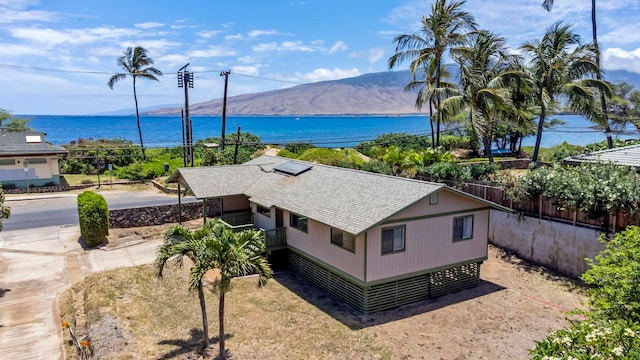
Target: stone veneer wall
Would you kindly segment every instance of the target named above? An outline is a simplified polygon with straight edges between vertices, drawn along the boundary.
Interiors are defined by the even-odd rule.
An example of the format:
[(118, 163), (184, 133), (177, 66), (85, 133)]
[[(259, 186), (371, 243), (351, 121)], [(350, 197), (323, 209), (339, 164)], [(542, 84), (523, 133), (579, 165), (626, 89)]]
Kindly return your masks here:
[[(167, 205), (109, 210), (109, 228), (123, 228), (159, 225), (167, 223), (179, 223), (179, 213), (178, 204)], [(182, 212), (182, 221), (187, 221), (197, 219), (203, 217), (203, 202), (191, 202), (181, 204)], [(207, 217), (213, 217), (220, 216), (220, 202), (218, 199), (206, 200), (207, 208)]]

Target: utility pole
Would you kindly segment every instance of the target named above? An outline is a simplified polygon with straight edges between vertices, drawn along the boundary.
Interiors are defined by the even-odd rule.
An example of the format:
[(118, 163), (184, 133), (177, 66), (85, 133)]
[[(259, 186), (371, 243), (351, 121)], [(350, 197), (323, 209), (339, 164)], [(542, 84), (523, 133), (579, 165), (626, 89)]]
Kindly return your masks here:
[(238, 149), (240, 142), (241, 131), (241, 127), (239, 126), (237, 130), (237, 136), (236, 138), (234, 151), (233, 162), (234, 165), (237, 164)]
[(187, 167), (187, 162), (186, 147), (185, 128), (185, 118), (184, 109), (181, 109), (181, 121), (182, 139), (183, 157), (184, 167)]
[(224, 87), (223, 104), (222, 113), (221, 136), (221, 142), (220, 147), (221, 151), (224, 151), (225, 141), (226, 116), (227, 96), (228, 82), (228, 78), (230, 74), (230, 70), (220, 72), (220, 76), (224, 76)]
[(178, 70), (178, 88), (184, 88), (185, 100), (184, 116), (186, 144), (185, 147), (185, 155), (187, 162), (190, 162), (192, 168), (194, 166), (193, 151), (192, 125), (189, 113), (188, 88), (193, 88), (193, 82), (194, 80), (193, 75), (194, 74), (185, 69), (190, 65), (188, 63)]

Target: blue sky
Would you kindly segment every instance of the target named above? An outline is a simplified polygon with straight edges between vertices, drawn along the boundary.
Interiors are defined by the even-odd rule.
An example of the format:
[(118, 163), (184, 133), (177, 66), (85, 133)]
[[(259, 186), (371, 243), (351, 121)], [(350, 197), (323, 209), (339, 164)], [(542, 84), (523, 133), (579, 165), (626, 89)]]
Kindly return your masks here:
[[(129, 46), (144, 46), (155, 61), (155, 66), (165, 73), (160, 82), (138, 82), (140, 108), (169, 104), (180, 104), (183, 100), (183, 90), (177, 88), (176, 71), (188, 62), (195, 75), (195, 88), (190, 90), (191, 103), (221, 98), (224, 91), (220, 70), (230, 70), (229, 96), (278, 89), (304, 83), (335, 79), (388, 70), (387, 59), (394, 53), (393, 36), (416, 31), (421, 16), (429, 13), (431, 1), (419, 0), (240, 0), (236, 1), (94, 0), (0, 0), (0, 107), (18, 114), (87, 114), (134, 108), (130, 78), (120, 82), (111, 91), (106, 84), (111, 74), (120, 71), (115, 59)], [(525, 41), (539, 39), (547, 26), (558, 20), (572, 23), (585, 40), (591, 40), (590, 15), (591, 0), (557, 0), (553, 12), (547, 13), (540, 5), (543, 0), (469, 0), (464, 8), (473, 14), (480, 27), (503, 35), (514, 50)], [(598, 0), (598, 31), (605, 69), (623, 69), (640, 73), (640, 0)]]

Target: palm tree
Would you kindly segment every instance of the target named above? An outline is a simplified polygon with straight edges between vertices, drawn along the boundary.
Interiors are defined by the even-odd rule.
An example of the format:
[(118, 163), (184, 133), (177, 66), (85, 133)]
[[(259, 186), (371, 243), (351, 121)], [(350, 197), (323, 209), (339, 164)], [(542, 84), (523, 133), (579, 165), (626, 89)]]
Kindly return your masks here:
[(258, 274), (258, 285), (263, 286), (272, 275), (271, 270), (263, 254), (265, 250), (265, 243), (261, 232), (253, 230), (247, 230), (235, 233), (218, 220), (207, 222), (203, 228), (191, 231), (181, 226), (172, 227), (165, 235), (165, 240), (158, 250), (158, 256), (155, 263), (156, 274), (162, 277), (162, 271), (168, 259), (175, 258), (176, 264), (181, 265), (185, 256), (193, 262), (190, 273), (189, 282), (189, 289), (198, 291), (201, 307), (205, 348), (209, 346), (208, 326), (206, 312), (206, 307), (202, 280), (207, 271), (217, 269), (220, 273), (220, 277), (214, 284), (212, 290), (217, 291), (219, 295), (219, 331), (220, 359), (226, 358), (224, 328), (225, 294), (230, 291), (232, 278), (251, 274)]
[[(592, 33), (592, 39), (595, 52), (595, 61), (598, 67), (600, 67), (600, 53), (597, 36), (596, 2), (595, 0), (591, 0), (591, 11)], [(607, 140), (607, 144), (609, 149), (613, 148), (613, 141), (608, 117), (606, 97), (604, 93), (600, 92), (600, 97), (601, 107), (604, 117), (600, 124), (605, 126), (605, 135)], [(550, 11), (554, 4), (554, 0), (544, 0), (542, 5), (545, 10)], [(598, 80), (602, 80), (600, 71), (596, 75)]]
[(489, 158), (489, 162), (493, 162), (491, 146), (498, 115), (507, 111), (510, 107), (510, 92), (508, 86), (510, 81), (519, 79), (523, 76), (523, 72), (515, 71), (513, 66), (519, 62), (518, 56), (508, 54), (505, 40), (490, 32), (479, 31), (469, 40), (469, 46), (459, 47), (451, 49), (460, 68), (460, 88), (456, 94), (445, 99), (441, 105), (443, 111), (450, 113), (460, 112), (466, 107), (469, 112), (469, 120), (473, 136), (481, 139), (485, 155)]
[[(432, 57), (434, 62), (435, 76), (434, 86), (436, 91), (441, 88), (443, 57), (446, 51), (452, 47), (463, 44), (469, 33), (478, 27), (471, 13), (462, 10), (465, 0), (448, 2), (447, 0), (437, 0), (433, 3), (431, 15), (422, 17), (420, 32), (419, 33), (399, 35), (392, 40), (396, 44), (395, 53), (388, 61), (390, 69), (407, 60), (411, 60), (410, 70), (415, 80), (418, 70), (422, 68), (428, 68)], [(439, 146), (440, 126), (442, 119), (442, 115), (439, 110), (436, 114), (436, 146)], [(435, 108), (439, 109), (442, 97), (436, 94), (435, 99)]]
[(602, 115), (594, 105), (594, 90), (597, 89), (610, 96), (611, 90), (605, 82), (591, 77), (600, 71), (594, 59), (594, 50), (592, 46), (582, 44), (579, 35), (574, 33), (569, 25), (558, 22), (547, 28), (542, 41), (526, 43), (519, 48), (528, 56), (530, 63), (530, 75), (533, 87), (533, 96), (539, 109), (539, 119), (532, 163), (534, 167), (537, 162), (542, 135), (547, 115), (557, 106), (558, 97), (564, 97), (572, 110), (587, 117), (594, 122), (598, 122)]
[(156, 76), (161, 76), (163, 75), (161, 71), (152, 66), (154, 62), (150, 57), (148, 57), (146, 49), (138, 46), (134, 48), (128, 47), (122, 56), (118, 57), (117, 62), (125, 72), (115, 74), (108, 80), (108, 85), (112, 90), (115, 83), (126, 78), (127, 76), (131, 76), (133, 80), (133, 90), (136, 112), (137, 125), (143, 158), (146, 160), (145, 149), (143, 143), (140, 121), (138, 103), (136, 91), (136, 78), (138, 77), (155, 81), (159, 81)]

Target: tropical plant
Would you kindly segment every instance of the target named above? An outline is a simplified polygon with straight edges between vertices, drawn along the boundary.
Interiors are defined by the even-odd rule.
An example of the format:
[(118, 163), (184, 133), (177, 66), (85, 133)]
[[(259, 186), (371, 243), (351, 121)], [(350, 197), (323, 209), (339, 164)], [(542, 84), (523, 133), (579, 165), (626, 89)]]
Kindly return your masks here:
[(33, 131), (33, 129), (29, 127), (29, 119), (22, 119), (14, 116), (11, 112), (4, 109), (0, 109), (0, 130), (4, 132), (24, 132)]
[(158, 250), (158, 254), (155, 263), (156, 274), (161, 277), (167, 261), (174, 258), (177, 265), (182, 265), (184, 257), (189, 258), (192, 262), (189, 279), (189, 290), (198, 291), (202, 315), (204, 342), (205, 349), (210, 344), (204, 292), (203, 278), (209, 270), (218, 269), (219, 277), (212, 286), (212, 291), (218, 292), (219, 298), (218, 314), (219, 318), (219, 331), (220, 359), (226, 359), (224, 324), (225, 296), (231, 289), (231, 280), (235, 277), (253, 274), (258, 274), (258, 286), (263, 286), (272, 275), (270, 267), (263, 255), (265, 251), (265, 244), (262, 232), (254, 230), (247, 230), (240, 232), (234, 232), (217, 219), (205, 224), (202, 228), (191, 231), (182, 226), (172, 227), (165, 235), (164, 241)]
[(423, 135), (414, 135), (406, 133), (389, 133), (380, 135), (373, 140), (361, 142), (354, 148), (369, 157), (374, 157), (378, 155), (377, 152), (382, 148), (386, 148), (393, 145), (404, 150), (415, 150), (424, 149), (430, 146), (430, 141), (428, 137)]
[(595, 123), (602, 123), (601, 113), (594, 104), (594, 89), (601, 89), (608, 97), (612, 91), (604, 81), (590, 78), (601, 71), (594, 60), (593, 46), (581, 44), (579, 35), (573, 32), (570, 26), (558, 21), (547, 29), (541, 41), (526, 42), (520, 48), (530, 60), (530, 75), (533, 87), (533, 97), (539, 109), (539, 118), (532, 162), (533, 167), (537, 162), (544, 126), (548, 116), (557, 105), (558, 97), (563, 96), (572, 110), (585, 116)]
[[(598, 68), (600, 67), (600, 53), (597, 36), (596, 2), (596, 0), (591, 0), (591, 10), (592, 36), (592, 41), (594, 48), (595, 58), (595, 62)], [(601, 121), (605, 126), (605, 133), (607, 144), (609, 149), (613, 148), (613, 143), (608, 116), (608, 109), (604, 91), (600, 91), (600, 99), (603, 118)], [(550, 12), (554, 4), (554, 0), (544, 0), (542, 5), (544, 9)], [(599, 71), (596, 75), (597, 80), (602, 80), (602, 75)]]
[(122, 56), (118, 57), (117, 62), (125, 72), (113, 74), (108, 82), (108, 86), (112, 89), (116, 82), (124, 79), (128, 76), (132, 77), (134, 99), (135, 103), (137, 126), (139, 135), (140, 145), (142, 152), (143, 159), (146, 159), (145, 151), (140, 123), (139, 109), (136, 88), (136, 80), (138, 77), (149, 80), (158, 81), (157, 76), (163, 76), (161, 71), (152, 66), (154, 62), (147, 54), (147, 49), (138, 46), (134, 48), (128, 47)]
[(617, 233), (613, 239), (607, 239), (604, 235), (599, 238), (605, 248), (592, 260), (587, 260), (590, 268), (580, 278), (591, 287), (588, 290), (589, 310), (580, 312), (586, 319), (579, 321), (572, 321), (570, 327), (551, 332), (544, 340), (536, 342), (536, 347), (530, 351), (531, 358), (536, 359), (635, 359), (640, 358), (640, 289), (638, 285), (640, 278), (640, 227), (631, 226), (621, 232)]
[(417, 103), (432, 100), (437, 110), (436, 115), (436, 136), (435, 147), (439, 146), (440, 126), (444, 116), (440, 110), (440, 104), (447, 89), (442, 86), (443, 57), (446, 51), (453, 47), (463, 44), (468, 34), (478, 28), (472, 15), (462, 9), (466, 1), (458, 1), (436, 0), (432, 6), (430, 15), (422, 17), (421, 26), (419, 33), (398, 35), (394, 40), (396, 53), (389, 58), (389, 68), (393, 68), (405, 61), (411, 61), (409, 68), (415, 81), (419, 70), (429, 69), (427, 78), (432, 77), (429, 73), (433, 73), (433, 80), (426, 79), (427, 85), (431, 82), (435, 93), (418, 99)]
[(484, 148), (484, 154), (489, 158), (489, 162), (493, 163), (493, 156), (491, 149), (494, 131), (500, 114), (508, 112), (511, 108), (510, 95), (508, 84), (512, 81), (520, 83), (525, 74), (515, 67), (519, 62), (519, 57), (508, 54), (505, 40), (492, 33), (484, 31), (479, 31), (467, 39), (470, 40), (466, 46), (456, 47), (451, 50), (460, 68), (460, 89), (442, 102), (441, 109), (449, 113), (456, 113), (461, 111), (466, 107), (469, 112), (469, 121), (474, 138), (480, 138)]
[(640, 227), (632, 226), (617, 234), (612, 240), (602, 236), (600, 240), (606, 248), (593, 259), (587, 259), (589, 269), (580, 277), (584, 282), (592, 286), (589, 290), (589, 302), (593, 315), (605, 319), (611, 319), (630, 320), (636, 323), (640, 323)]
[(77, 196), (78, 215), (81, 235), (87, 247), (94, 247), (104, 242), (109, 233), (109, 214), (107, 202), (102, 195), (89, 191), (85, 191)]

